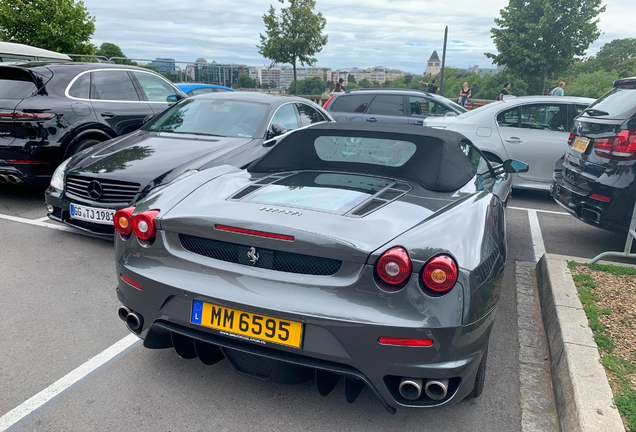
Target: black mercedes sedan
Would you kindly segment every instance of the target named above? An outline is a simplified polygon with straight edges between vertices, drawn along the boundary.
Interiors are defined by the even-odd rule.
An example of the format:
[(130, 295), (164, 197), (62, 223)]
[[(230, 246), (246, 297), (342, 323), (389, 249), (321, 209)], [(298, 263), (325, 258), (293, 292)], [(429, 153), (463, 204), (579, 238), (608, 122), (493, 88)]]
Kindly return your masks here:
[(62, 161), (86, 148), (136, 130), (143, 125), (144, 118), (158, 114), (180, 99), (185, 99), (186, 95), (161, 75), (141, 67), (96, 63), (54, 63), (36, 62), (0, 66), (0, 183), (21, 183), (44, 184), (48, 183), (54, 170)]
[(202, 170), (219, 165), (242, 167), (262, 156), (276, 143), (276, 138), (290, 131), (316, 123), (333, 121), (331, 116), (314, 103), (301, 98), (269, 95), (252, 92), (225, 92), (200, 95), (182, 101), (146, 123), (140, 130), (94, 146), (62, 162), (53, 175), (50, 185), (45, 194), (47, 211), (50, 218), (93, 233), (112, 237), (114, 232), (113, 219), (116, 210), (127, 207), (146, 196), (149, 192)]
[(528, 165), (512, 159), (494, 167), (462, 134), (409, 125), (325, 123), (287, 134), (266, 154), (245, 168), (219, 166), (184, 178), (115, 213), (115, 256), (120, 319), (152, 349), (173, 347), (182, 359), (198, 358), (209, 366), (225, 359), (242, 375), (289, 384), (315, 380), (318, 392), (325, 397), (343, 379), (345, 399), (351, 404), (367, 385), (391, 414), (399, 407), (432, 408), (479, 396), (484, 388), (488, 342), (502, 288), (506, 256), (505, 209), (512, 188), (509, 173), (527, 171)]

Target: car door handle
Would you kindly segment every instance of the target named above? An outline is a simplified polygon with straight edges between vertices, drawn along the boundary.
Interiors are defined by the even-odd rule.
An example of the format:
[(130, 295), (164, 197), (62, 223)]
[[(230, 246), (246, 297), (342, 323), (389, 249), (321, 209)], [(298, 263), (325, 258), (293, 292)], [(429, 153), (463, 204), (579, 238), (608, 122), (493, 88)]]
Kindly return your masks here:
[(100, 114), (102, 117), (106, 118), (110, 118), (115, 117), (115, 114), (110, 112), (104, 112)]
[(371, 122), (377, 122), (377, 119), (375, 118), (367, 118), (366, 121)]
[(421, 119), (420, 121), (416, 121), (412, 124), (417, 125), (423, 125), (423, 121)]
[(505, 139), (506, 142), (513, 143), (519, 143), (523, 141), (520, 138), (516, 137), (510, 137), (509, 139)]

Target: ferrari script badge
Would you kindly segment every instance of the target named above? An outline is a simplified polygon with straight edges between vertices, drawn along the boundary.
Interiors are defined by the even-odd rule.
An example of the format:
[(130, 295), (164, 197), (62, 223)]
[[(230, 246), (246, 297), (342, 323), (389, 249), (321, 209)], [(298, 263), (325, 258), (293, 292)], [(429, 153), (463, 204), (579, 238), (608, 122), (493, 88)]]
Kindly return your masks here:
[(259, 255), (254, 247), (251, 247), (249, 251), (248, 250), (247, 255), (250, 260), (252, 265), (255, 265), (259, 259)]
[(268, 207), (262, 207), (261, 206), (260, 211), (264, 211), (268, 212), (279, 213), (288, 215), (292, 215), (301, 216), (302, 212), (287, 210), (280, 209)]

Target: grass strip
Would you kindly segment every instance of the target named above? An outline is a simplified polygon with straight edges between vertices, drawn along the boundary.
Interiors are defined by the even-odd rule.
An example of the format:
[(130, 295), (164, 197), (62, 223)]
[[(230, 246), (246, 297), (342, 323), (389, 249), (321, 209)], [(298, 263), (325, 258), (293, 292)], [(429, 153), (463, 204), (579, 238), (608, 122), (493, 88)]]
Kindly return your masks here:
[[(611, 375), (615, 390), (614, 401), (619, 411), (627, 420), (628, 426), (632, 431), (636, 431), (636, 389), (629, 378), (628, 374), (636, 373), (636, 352), (633, 359), (626, 359), (616, 356), (613, 352), (616, 345), (615, 340), (605, 334), (606, 327), (601, 323), (601, 316), (611, 314), (610, 310), (596, 306), (603, 299), (593, 289), (598, 287), (591, 275), (577, 274), (572, 276), (595, 340), (598, 346), (601, 356), (601, 362), (608, 373)], [(627, 276), (636, 275), (636, 269), (611, 265), (593, 264), (584, 264), (592, 270), (607, 272), (617, 276)], [(572, 269), (579, 265), (574, 261), (568, 261), (567, 266)]]

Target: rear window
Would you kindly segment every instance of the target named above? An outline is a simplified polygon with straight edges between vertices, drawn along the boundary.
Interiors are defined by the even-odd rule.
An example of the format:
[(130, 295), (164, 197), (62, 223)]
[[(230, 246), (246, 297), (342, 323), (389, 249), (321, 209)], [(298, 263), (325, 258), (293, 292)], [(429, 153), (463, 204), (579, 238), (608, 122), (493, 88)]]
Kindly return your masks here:
[(373, 98), (373, 95), (369, 94), (363, 95), (345, 95), (337, 97), (330, 105), (330, 110), (334, 112), (361, 113), (364, 113), (367, 107)]
[(38, 90), (36, 85), (33, 81), (32, 76), (27, 72), (23, 70), (15, 68), (8, 68), (0, 68), (0, 99), (21, 99), (33, 95)]
[(399, 167), (405, 164), (413, 155), (418, 147), (414, 143), (406, 141), (372, 138), (334, 136), (322, 136), (315, 139), (314, 144), (317, 156), (324, 161), (352, 162), (395, 167)]
[(593, 109), (597, 111), (589, 111), (584, 113), (583, 116), (596, 117), (602, 116), (617, 117), (623, 117), (629, 115), (636, 107), (636, 89), (629, 89), (622, 86), (614, 88), (589, 106), (588, 110)]

